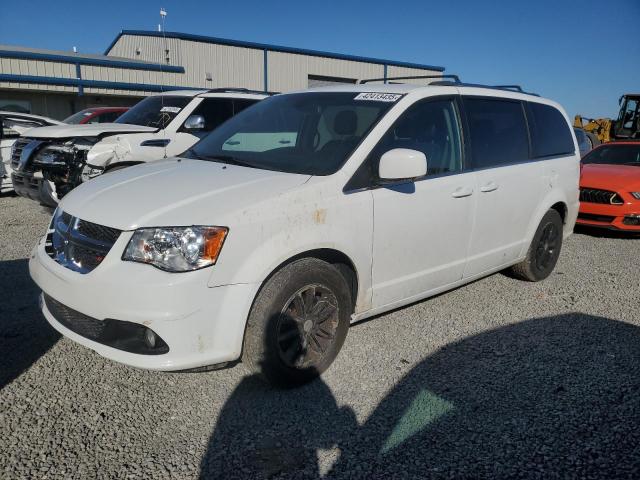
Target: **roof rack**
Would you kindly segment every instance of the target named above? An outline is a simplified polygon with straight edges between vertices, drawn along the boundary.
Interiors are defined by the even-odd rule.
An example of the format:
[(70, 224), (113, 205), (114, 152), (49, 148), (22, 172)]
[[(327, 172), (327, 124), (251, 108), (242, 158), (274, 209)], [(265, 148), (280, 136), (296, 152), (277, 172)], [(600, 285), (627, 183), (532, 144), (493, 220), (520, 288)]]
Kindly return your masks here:
[(521, 86), (517, 85), (494, 85), (493, 88), (496, 88), (508, 90), (513, 90), (521, 93), (525, 93)]
[(270, 95), (274, 95), (278, 93), (278, 92), (263, 91), (247, 89), (248, 88), (226, 87), (221, 87), (219, 88), (207, 89), (205, 93), (242, 93), (253, 94)]
[(358, 81), (359, 84), (363, 84), (378, 81), (383, 81), (387, 83), (394, 80), (430, 79), (438, 79), (428, 84), (432, 86), (463, 86), (483, 88), (512, 91), (535, 96), (539, 96), (538, 94), (531, 92), (524, 91), (520, 85), (488, 85), (468, 83), (461, 82), (458, 75), (450, 74), (446, 75), (424, 75), (414, 76), (392, 77), (381, 78), (363, 79)]
[(366, 79), (362, 79), (358, 81), (359, 84), (363, 84), (371, 82), (382, 81), (386, 83), (389, 81), (398, 80), (423, 79), (441, 79), (448, 78), (453, 79), (456, 84), (462, 83), (457, 75), (450, 74), (445, 75), (426, 75), (412, 76), (392, 77), (374, 78)]
[(463, 83), (459, 85), (462, 86), (483, 88), (516, 92), (534, 96), (539, 96), (539, 94), (523, 90), (521, 86), (517, 85), (490, 85), (467, 83)]

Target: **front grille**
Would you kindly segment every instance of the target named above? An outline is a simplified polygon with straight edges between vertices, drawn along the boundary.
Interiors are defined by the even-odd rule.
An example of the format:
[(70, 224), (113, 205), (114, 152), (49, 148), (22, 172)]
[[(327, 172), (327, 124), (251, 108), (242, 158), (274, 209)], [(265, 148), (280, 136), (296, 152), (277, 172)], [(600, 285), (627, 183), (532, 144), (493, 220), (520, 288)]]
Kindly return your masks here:
[[(169, 348), (165, 341), (147, 327), (136, 323), (112, 319), (99, 320), (79, 312), (64, 305), (46, 294), (43, 294), (45, 304), (48, 311), (58, 322), (71, 331), (79, 335), (99, 343), (121, 350), (133, 353), (149, 355), (159, 355), (169, 352)], [(145, 340), (147, 333), (153, 333), (156, 342), (151, 347)]]
[(615, 218), (614, 216), (610, 216), (593, 214), (583, 213), (579, 213), (578, 218), (584, 220), (588, 221), (592, 221), (604, 223), (611, 223), (613, 222)]
[(598, 189), (586, 188), (580, 188), (580, 196), (579, 198), (580, 202), (591, 203), (605, 204), (618, 205), (622, 205), (624, 202), (622, 198), (618, 193), (610, 191)]
[(100, 225), (86, 221), (78, 219), (76, 228), (79, 233), (89, 238), (112, 244), (116, 241), (120, 234), (120, 230)]
[(117, 240), (121, 232), (120, 230), (100, 225), (74, 217), (65, 212), (58, 211), (52, 221), (45, 244), (45, 250), (50, 257), (63, 266), (77, 272), (84, 274), (91, 272), (101, 263)]
[(20, 163), (20, 157), (24, 148), (27, 144), (31, 142), (31, 140), (26, 138), (18, 138), (14, 143), (12, 149), (11, 166), (13, 170), (17, 170)]
[(103, 334), (105, 323), (101, 321), (83, 314), (72, 309), (55, 300), (49, 296), (45, 294), (44, 297), (47, 308), (56, 320), (70, 330), (89, 339), (96, 340)]

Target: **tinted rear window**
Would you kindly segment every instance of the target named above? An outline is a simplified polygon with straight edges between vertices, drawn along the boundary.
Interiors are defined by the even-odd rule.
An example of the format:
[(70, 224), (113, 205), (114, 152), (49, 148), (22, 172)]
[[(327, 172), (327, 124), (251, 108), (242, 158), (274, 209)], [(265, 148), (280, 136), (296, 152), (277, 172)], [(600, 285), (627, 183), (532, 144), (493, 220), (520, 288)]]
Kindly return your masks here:
[(529, 158), (529, 141), (525, 118), (521, 102), (500, 99), (466, 98), (464, 103), (469, 123), (472, 161), (475, 168), (484, 168), (525, 161)]
[(556, 108), (547, 105), (529, 102), (528, 105), (528, 120), (530, 125), (533, 155), (535, 158), (571, 154), (575, 152), (574, 144), (570, 129), (563, 115)]

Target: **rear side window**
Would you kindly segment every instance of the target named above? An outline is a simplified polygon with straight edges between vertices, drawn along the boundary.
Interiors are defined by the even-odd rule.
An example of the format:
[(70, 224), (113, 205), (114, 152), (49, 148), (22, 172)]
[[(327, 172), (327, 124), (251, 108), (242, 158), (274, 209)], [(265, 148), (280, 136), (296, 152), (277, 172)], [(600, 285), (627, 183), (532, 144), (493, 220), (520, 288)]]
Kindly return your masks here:
[(531, 131), (532, 151), (534, 158), (572, 154), (576, 151), (570, 129), (563, 115), (555, 108), (551, 106), (532, 102), (528, 102), (528, 119)]
[(525, 118), (521, 102), (500, 99), (478, 98), (465, 98), (464, 102), (469, 124), (472, 162), (475, 168), (485, 168), (526, 161), (529, 157), (529, 141)]

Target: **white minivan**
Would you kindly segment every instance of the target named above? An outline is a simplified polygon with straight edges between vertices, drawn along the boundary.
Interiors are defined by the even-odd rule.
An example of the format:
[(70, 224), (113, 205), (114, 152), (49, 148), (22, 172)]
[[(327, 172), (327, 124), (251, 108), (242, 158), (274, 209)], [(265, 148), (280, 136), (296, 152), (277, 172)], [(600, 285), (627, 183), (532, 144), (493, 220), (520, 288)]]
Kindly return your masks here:
[(302, 383), (315, 377), (330, 365), (343, 345), (350, 323), (421, 300), (509, 267), (521, 278), (535, 282), (546, 278), (556, 265), (563, 239), (572, 233), (578, 210), (579, 153), (569, 120), (560, 105), (533, 95), (506, 89), (440, 82), (428, 86), (364, 84), (327, 87), (273, 96), (250, 107), (223, 124), (182, 155), (101, 176), (69, 193), (58, 206), (47, 233), (33, 250), (30, 262), (30, 274), (42, 290), (41, 307), (46, 319), (62, 334), (113, 360), (141, 368), (161, 370), (190, 370), (242, 361), (272, 382)]

